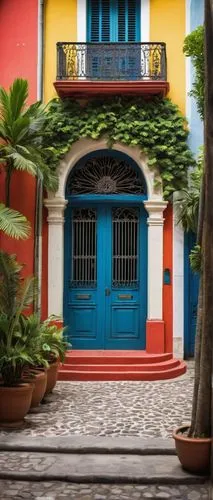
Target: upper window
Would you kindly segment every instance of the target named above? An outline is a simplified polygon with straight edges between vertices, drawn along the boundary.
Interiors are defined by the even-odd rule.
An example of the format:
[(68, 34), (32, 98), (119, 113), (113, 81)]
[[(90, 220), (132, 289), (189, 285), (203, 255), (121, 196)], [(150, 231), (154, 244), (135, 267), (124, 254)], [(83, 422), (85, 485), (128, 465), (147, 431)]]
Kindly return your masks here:
[(87, 37), (89, 42), (101, 42), (105, 43), (110, 42), (140, 42), (140, 4), (141, 0), (88, 0), (88, 33)]

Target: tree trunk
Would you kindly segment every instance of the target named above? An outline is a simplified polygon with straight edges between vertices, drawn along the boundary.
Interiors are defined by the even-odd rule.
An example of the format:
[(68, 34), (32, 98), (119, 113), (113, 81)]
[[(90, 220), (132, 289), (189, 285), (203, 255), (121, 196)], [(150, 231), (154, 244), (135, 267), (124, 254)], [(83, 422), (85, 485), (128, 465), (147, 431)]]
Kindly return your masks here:
[(213, 192), (213, 91), (213, 0), (205, 0), (205, 111), (204, 115), (205, 119), (205, 153), (204, 176), (204, 200), (202, 242), (202, 250), (203, 260), (202, 264), (203, 300), (202, 308), (198, 314), (198, 326), (201, 325), (201, 329), (200, 348), (198, 336), (197, 345), (195, 376), (194, 394), (192, 420), (193, 428), (193, 436), (198, 437), (211, 436), (211, 405), (212, 389), (211, 385), (212, 371), (213, 319), (213, 217), (213, 201), (212, 203)]
[(189, 433), (189, 437), (194, 437), (195, 428), (197, 411), (197, 405), (198, 395), (200, 376), (200, 368), (201, 348), (201, 344), (202, 322), (202, 317), (203, 295), (203, 281), (201, 273), (200, 284), (197, 315), (196, 333), (195, 342), (195, 371), (194, 388), (193, 395), (192, 410), (191, 425)]

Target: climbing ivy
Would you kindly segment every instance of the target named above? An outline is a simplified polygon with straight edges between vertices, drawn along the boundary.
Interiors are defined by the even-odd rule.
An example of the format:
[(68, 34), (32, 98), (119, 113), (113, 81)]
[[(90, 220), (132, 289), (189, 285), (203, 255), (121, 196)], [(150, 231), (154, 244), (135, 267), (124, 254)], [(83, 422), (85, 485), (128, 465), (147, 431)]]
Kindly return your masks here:
[(176, 106), (168, 99), (163, 99), (156, 98), (152, 100), (122, 98), (115, 98), (104, 101), (92, 101), (83, 105), (76, 101), (69, 99), (63, 101), (56, 99), (51, 102), (48, 108), (48, 114), (44, 132), (45, 154), (46, 161), (52, 169), (56, 169), (60, 159), (69, 151), (73, 143), (81, 138), (90, 138), (95, 140), (106, 137), (110, 148), (116, 142), (120, 142), (129, 146), (138, 146), (149, 158), (148, 163), (150, 168), (158, 167), (163, 182), (164, 196), (167, 200), (174, 191), (182, 189), (187, 183), (187, 169), (195, 163), (187, 142), (188, 131), (186, 121)]

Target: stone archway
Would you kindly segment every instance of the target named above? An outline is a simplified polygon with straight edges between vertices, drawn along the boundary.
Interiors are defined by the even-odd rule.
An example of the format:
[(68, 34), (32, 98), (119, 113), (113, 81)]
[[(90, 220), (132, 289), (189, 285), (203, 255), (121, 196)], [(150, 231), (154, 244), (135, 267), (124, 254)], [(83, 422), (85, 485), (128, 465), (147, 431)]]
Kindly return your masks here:
[[(162, 184), (158, 182), (158, 187), (155, 186), (155, 180), (157, 172), (149, 169), (146, 156), (142, 154), (139, 147), (132, 147), (126, 146), (120, 143), (113, 144), (113, 149), (121, 152), (127, 155), (135, 161), (142, 172), (146, 182), (147, 188), (148, 200), (144, 204), (149, 216), (147, 220), (148, 226), (148, 294), (147, 301), (148, 305), (147, 318), (147, 349), (151, 352), (153, 351), (154, 339), (158, 334), (158, 345), (161, 338), (162, 340), (157, 350), (163, 350), (163, 341), (164, 330), (162, 316), (163, 267), (163, 222), (164, 224), (163, 212), (167, 205), (163, 199)], [(45, 201), (45, 205), (48, 210), (48, 233), (49, 237), (48, 242), (48, 314), (63, 315), (64, 263), (64, 212), (67, 202), (65, 195), (66, 184), (69, 173), (79, 160), (89, 153), (107, 148), (107, 140), (101, 140), (97, 141), (86, 139), (81, 139), (73, 145), (70, 151), (60, 163), (58, 168), (59, 178), (59, 187), (56, 193), (48, 193), (48, 197)], [(156, 326), (158, 331), (156, 335)]]

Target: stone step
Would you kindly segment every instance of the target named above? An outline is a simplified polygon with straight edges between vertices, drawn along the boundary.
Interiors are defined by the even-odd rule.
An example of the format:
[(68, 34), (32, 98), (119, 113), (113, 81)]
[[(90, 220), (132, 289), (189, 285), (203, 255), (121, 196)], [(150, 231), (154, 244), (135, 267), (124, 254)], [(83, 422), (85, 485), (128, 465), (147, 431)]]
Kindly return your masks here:
[(153, 484), (203, 484), (207, 479), (206, 477), (193, 475), (186, 472), (182, 469), (176, 456), (163, 456), (159, 455), (155, 456), (145, 455), (146, 456), (127, 454), (80, 454), (76, 453), (68, 454), (59, 453), (7, 452), (0, 452), (0, 479), (16, 480), (23, 481), (63, 481), (79, 483), (98, 483)]
[(14, 432), (9, 435), (1, 435), (0, 446), (0, 451), (30, 451), (56, 453), (89, 453), (104, 454), (108, 453), (115, 454), (120, 453), (124, 454), (155, 455), (176, 455), (176, 451), (173, 439), (157, 438), (144, 439), (140, 437), (128, 436), (121, 437), (121, 436), (112, 437), (100, 436), (88, 436), (76, 435), (43, 437), (39, 436), (33, 437)]

